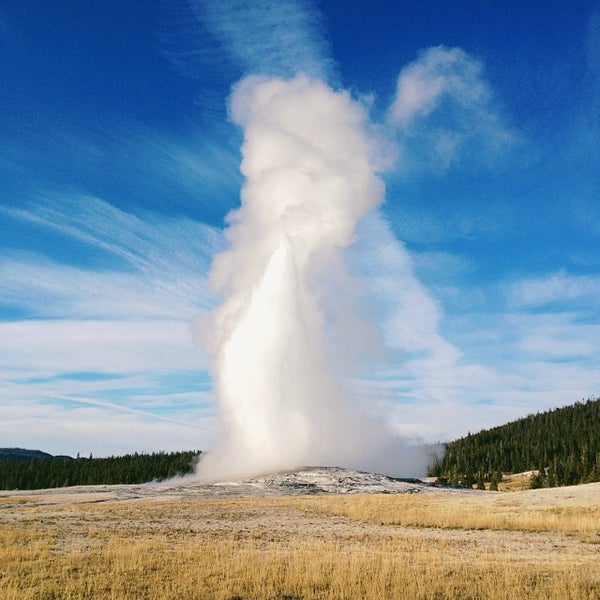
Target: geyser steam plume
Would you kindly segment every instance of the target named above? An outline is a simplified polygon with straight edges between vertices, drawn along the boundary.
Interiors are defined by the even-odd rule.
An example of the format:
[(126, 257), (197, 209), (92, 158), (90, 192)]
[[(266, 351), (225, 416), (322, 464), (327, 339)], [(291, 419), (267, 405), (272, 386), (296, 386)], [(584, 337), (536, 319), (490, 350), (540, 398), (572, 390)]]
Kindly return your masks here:
[[(229, 215), (228, 250), (215, 258), (211, 282), (223, 300), (214, 312), (208, 349), (213, 358), (214, 380), (222, 427), (220, 444), (200, 462), (200, 476), (210, 479), (257, 474), (307, 465), (330, 465), (391, 470), (401, 474), (413, 460), (392, 436), (362, 414), (333, 364), (326, 337), (331, 322), (323, 303), (331, 282), (345, 280), (336, 275), (343, 267), (343, 251), (355, 241), (355, 229), (361, 217), (381, 204), (385, 186), (374, 172), (374, 145), (368, 132), (366, 110), (346, 92), (337, 92), (321, 81), (300, 74), (291, 80), (253, 76), (237, 84), (231, 99), (231, 118), (244, 129), (242, 172), (245, 177), (240, 208)], [(348, 290), (336, 288), (335, 293), (343, 296)]]

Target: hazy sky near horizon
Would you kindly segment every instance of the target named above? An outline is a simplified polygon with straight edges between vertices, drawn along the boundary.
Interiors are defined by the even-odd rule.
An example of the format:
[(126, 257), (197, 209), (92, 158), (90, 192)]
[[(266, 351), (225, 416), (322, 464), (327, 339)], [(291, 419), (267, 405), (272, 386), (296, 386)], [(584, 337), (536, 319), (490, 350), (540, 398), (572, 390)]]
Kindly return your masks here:
[(213, 257), (225, 247), (226, 216), (240, 203), (240, 130), (227, 115), (232, 85), (251, 74), (290, 78), (301, 71), (349, 94), (368, 109), (386, 190), (384, 205), (363, 222), (347, 259), (352, 272), (365, 282), (368, 312), (387, 347), (352, 384), (398, 432), (428, 441), (445, 440), (600, 393), (600, 3), (591, 1), (557, 2), (323, 1), (155, 0), (41, 3), (5, 0), (0, 7), (0, 446), (33, 447), (58, 454), (106, 455), (137, 451), (209, 448), (215, 436), (214, 400), (208, 365), (193, 324), (217, 302), (207, 283)]

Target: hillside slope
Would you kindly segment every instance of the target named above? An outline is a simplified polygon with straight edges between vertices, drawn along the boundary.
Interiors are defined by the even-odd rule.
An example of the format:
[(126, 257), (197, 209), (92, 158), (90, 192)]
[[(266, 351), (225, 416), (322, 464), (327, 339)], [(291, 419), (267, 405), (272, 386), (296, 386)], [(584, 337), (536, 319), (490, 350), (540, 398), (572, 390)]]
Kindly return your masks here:
[(532, 487), (551, 487), (600, 481), (600, 398), (579, 402), (570, 406), (528, 416), (510, 423), (461, 438), (445, 445), (443, 455), (435, 460), (429, 474), (452, 484), (472, 485), (476, 484), (480, 487), (489, 482), (494, 488), (504, 473), (515, 473), (534, 470), (537, 474), (532, 478)]

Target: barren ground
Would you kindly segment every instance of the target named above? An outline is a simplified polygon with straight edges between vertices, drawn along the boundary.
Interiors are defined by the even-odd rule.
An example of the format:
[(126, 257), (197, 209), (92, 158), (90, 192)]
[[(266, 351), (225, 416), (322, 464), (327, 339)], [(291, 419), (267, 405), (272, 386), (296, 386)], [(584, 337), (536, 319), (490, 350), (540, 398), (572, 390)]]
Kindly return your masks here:
[[(290, 487), (290, 474), (270, 478), (211, 485), (184, 483), (102, 486), (80, 486), (48, 490), (0, 492), (0, 525), (34, 519), (42, 530), (59, 529), (84, 543), (89, 529), (81, 525), (88, 523), (96, 529), (125, 532), (140, 536), (148, 530), (171, 537), (175, 531), (196, 535), (218, 536), (227, 532), (242, 536), (269, 532), (270, 541), (284, 541), (294, 537), (339, 539), (368, 536), (433, 538), (455, 544), (465, 551), (470, 547), (503, 549), (514, 556), (542, 561), (560, 555), (572, 554), (600, 559), (600, 520), (596, 532), (589, 532), (584, 536), (566, 535), (558, 531), (525, 531), (517, 526), (513, 531), (503, 528), (461, 526), (458, 518), (464, 509), (484, 515), (516, 514), (533, 510), (557, 513), (570, 509), (600, 509), (600, 483), (551, 489), (528, 490), (521, 492), (469, 492), (391, 480), (395, 488), (377, 481), (341, 483), (322, 472), (309, 473), (313, 477), (300, 477), (301, 482), (309, 487), (302, 487), (295, 476)], [(455, 524), (428, 527), (375, 522), (366, 514), (364, 519), (340, 516), (334, 506), (340, 502), (339, 493), (352, 494), (357, 502), (363, 494), (419, 494), (427, 504), (457, 512)], [(312, 487), (316, 479), (322, 485), (316, 490)], [(88, 510), (93, 505), (104, 505), (96, 510)], [(148, 517), (153, 510), (159, 518)]]
[[(431, 570), (434, 566), (451, 578), (456, 571), (463, 579), (470, 569), (499, 569), (505, 579), (509, 571), (527, 569), (538, 578), (569, 574), (576, 582), (581, 572), (582, 590), (553, 592), (547, 597), (600, 598), (600, 484), (516, 492), (469, 492), (436, 488), (412, 482), (399, 482), (394, 494), (377, 488), (382, 482), (356, 482), (341, 495), (339, 473), (334, 482), (327, 474), (313, 472), (303, 477), (284, 475), (284, 480), (234, 483), (218, 487), (190, 484), (78, 487), (65, 489), (12, 492), (0, 492), (0, 527), (29, 539), (47, 535), (53, 539), (53, 552), (87, 554), (117, 539), (125, 543), (158, 544), (164, 551), (175, 552), (185, 543), (204, 548), (230, 541), (233, 548), (251, 548), (252, 552), (280, 556), (297, 556), (305, 547), (326, 548), (328, 553), (359, 552), (387, 560), (404, 552), (410, 568)], [(303, 592), (291, 597), (337, 597), (313, 592)], [(197, 597), (233, 598), (237, 595), (224, 593)], [(247, 593), (250, 599), (270, 596)], [(323, 491), (329, 485), (335, 493)]]

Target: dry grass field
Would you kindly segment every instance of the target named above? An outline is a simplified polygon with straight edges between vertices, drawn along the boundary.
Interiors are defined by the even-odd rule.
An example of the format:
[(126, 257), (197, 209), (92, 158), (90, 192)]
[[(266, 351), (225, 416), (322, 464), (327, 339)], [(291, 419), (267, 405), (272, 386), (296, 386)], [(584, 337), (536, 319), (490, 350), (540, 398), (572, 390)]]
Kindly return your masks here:
[(503, 599), (600, 599), (600, 483), (580, 487), (507, 493), (478, 492), (464, 493), (322, 495), (316, 496), (239, 498), (179, 498), (173, 495), (123, 500), (108, 492), (86, 493), (3, 494), (0, 498), (0, 596), (1, 600), (134, 599), (149, 600), (238, 599)]

